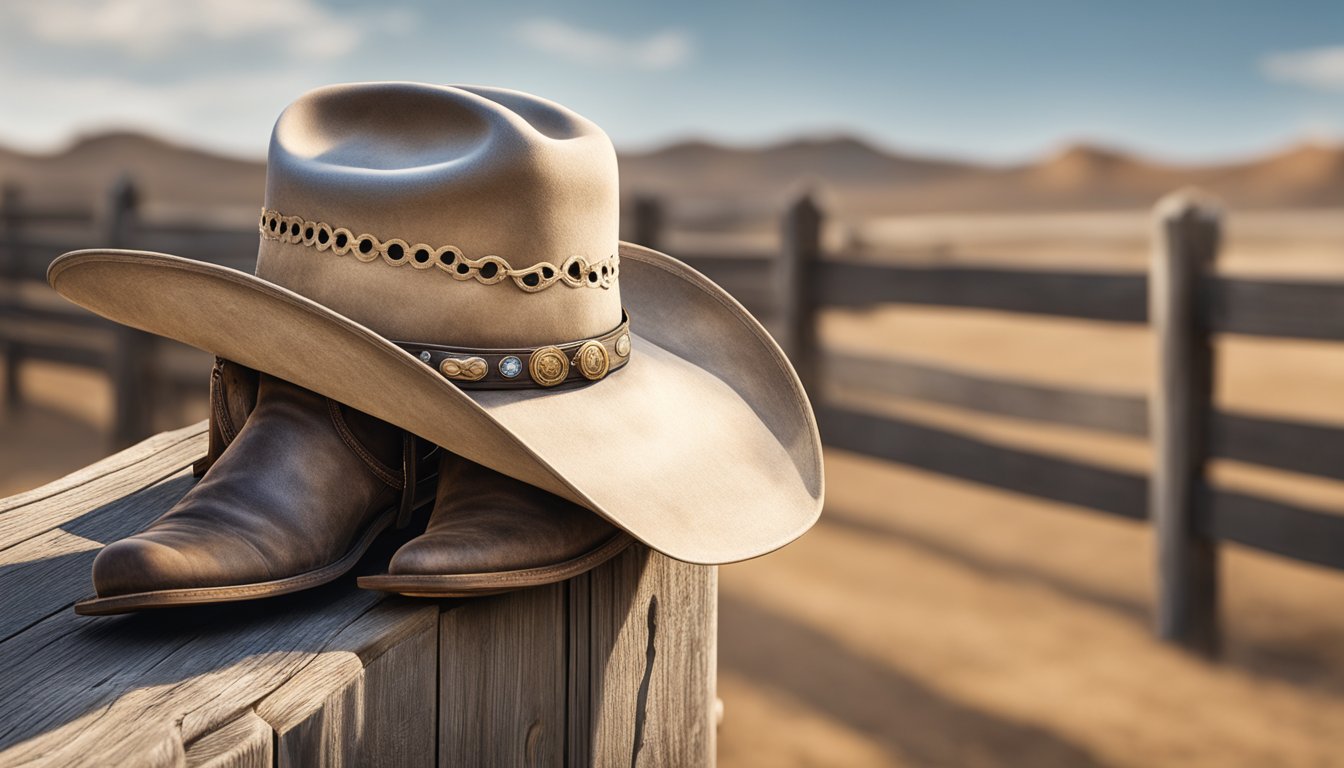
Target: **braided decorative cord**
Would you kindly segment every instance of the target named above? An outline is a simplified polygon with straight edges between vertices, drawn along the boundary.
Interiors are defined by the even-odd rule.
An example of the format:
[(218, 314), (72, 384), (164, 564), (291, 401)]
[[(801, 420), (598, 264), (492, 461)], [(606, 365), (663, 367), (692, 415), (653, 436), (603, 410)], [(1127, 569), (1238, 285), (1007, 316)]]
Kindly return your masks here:
[(349, 229), (263, 209), (258, 229), (263, 239), (302, 245), (342, 256), (350, 254), (364, 263), (380, 259), (392, 266), (410, 265), (421, 270), (436, 267), (459, 281), (473, 279), (482, 284), (490, 285), (509, 279), (525, 292), (539, 292), (559, 282), (572, 287), (610, 288), (616, 282), (619, 272), (619, 256), (614, 254), (591, 262), (583, 256), (573, 255), (559, 266), (544, 262), (516, 270), (504, 259), (493, 254), (474, 259), (466, 257), (458, 247), (450, 245), (435, 247), (420, 243), (412, 245), (399, 238), (383, 240), (371, 234), (354, 235)]

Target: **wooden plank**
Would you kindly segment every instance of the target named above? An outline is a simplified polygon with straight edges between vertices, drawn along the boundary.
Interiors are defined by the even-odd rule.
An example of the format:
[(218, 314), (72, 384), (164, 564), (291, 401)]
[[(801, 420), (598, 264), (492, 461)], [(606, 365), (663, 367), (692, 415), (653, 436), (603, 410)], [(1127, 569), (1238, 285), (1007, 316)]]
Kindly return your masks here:
[(717, 271), (723, 274), (738, 274), (755, 279), (761, 279), (774, 269), (780, 255), (773, 252), (752, 252), (736, 253), (679, 251), (676, 257), (699, 271)]
[(446, 767), (466, 764), (497, 765), (558, 766), (564, 763), (566, 727), (566, 588), (563, 583), (466, 601), (443, 613), (440, 628), (439, 765)]
[[(569, 766), (596, 765), (593, 755), (594, 726), (592, 672), (594, 661), (592, 649), (593, 604), (592, 570), (567, 581), (568, 641), (566, 713), (565, 764)], [(602, 567), (611, 567), (609, 562)]]
[(0, 548), (10, 547), (22, 541), (80, 518), (112, 501), (128, 495), (177, 473), (206, 453), (206, 421), (182, 429), (160, 434), (48, 485), (0, 501)]
[(1344, 570), (1344, 517), (1331, 512), (1300, 507), (1229, 490), (1213, 490), (1209, 496), (1208, 508), (1199, 521), (1200, 531), (1208, 536), (1235, 542), (1264, 551), (1301, 561)]
[[(432, 754), (433, 679), (422, 671), (433, 668), (437, 607), (402, 603), (382, 605), (382, 595), (358, 590), (347, 582), (266, 601), (105, 618), (80, 617), (62, 609), (4, 639), (0, 650), (0, 764), (31, 761), (49, 765), (134, 764), (270, 765), (270, 726), (263, 731), (244, 715), (272, 692), (284, 687), (286, 703), (301, 699), (299, 691), (316, 698), (321, 679), (315, 672), (337, 662), (362, 666), (359, 691), (366, 708), (333, 714), (327, 723), (354, 722), (362, 729), (356, 743), (381, 754)], [(173, 503), (191, 483), (185, 472), (168, 480), (153, 480), (164, 466), (179, 463), (144, 450), (167, 441), (167, 451), (197, 440), (201, 424), (169, 439), (156, 439), (45, 489), (28, 495), (28, 503), (0, 514), (0, 521), (102, 486), (102, 505), (65, 523), (63, 530), (49, 530), (9, 548), (3, 574), (7, 608), (19, 605), (14, 595), (36, 594), (50, 608), (59, 608), (87, 589), (88, 562), (70, 562), (68, 553), (91, 556), (97, 541), (82, 535), (101, 530), (110, 538), (135, 529)], [(394, 714), (382, 729), (360, 718), (372, 712)], [(125, 487), (138, 480), (148, 486), (122, 499)], [(408, 674), (412, 660), (422, 672), (417, 680)], [(393, 703), (416, 701), (415, 711)], [(18, 590), (10, 582), (31, 575)], [(80, 581), (79, 593), (68, 585)]]
[(249, 711), (238, 718), (186, 745), (184, 753), (184, 763), (189, 768), (273, 768), (273, 744), (274, 734), (270, 726), (254, 713)]
[[(834, 351), (826, 353), (824, 367), (832, 383), (841, 387), (944, 404), (979, 412), (1140, 437), (1149, 434), (1146, 397), (1056, 387), (964, 372), (894, 357), (874, 357)], [(1211, 412), (1208, 452), (1212, 456), (1335, 479), (1344, 479), (1344, 427), (1264, 418), (1239, 413)]]
[[(4, 340), (11, 350), (20, 360), (40, 360), (103, 370), (106, 364), (107, 355), (100, 350), (77, 346), (59, 346), (48, 344), (18, 341), (11, 337), (0, 333), (0, 339)], [(16, 373), (18, 366), (13, 366)], [(12, 369), (7, 367), (7, 372)]]
[(1333, 281), (1298, 282), (1220, 278), (1209, 281), (1210, 325), (1215, 332), (1249, 335), (1344, 341), (1344, 283)]
[(92, 561), (103, 545), (138, 532), (171, 507), (195, 483), (188, 466), (147, 487), (106, 502), (55, 529), (47, 531), (0, 551), (0, 594), (5, 595), (5, 610), (0, 612), (0, 639), (6, 639), (53, 613), (66, 610), (76, 601), (93, 594), (90, 576)]
[(434, 763), (437, 713), (435, 675), (439, 615), (438, 604), (394, 598), (375, 611), (365, 614), (339, 634), (332, 643), (350, 652), (322, 654), (258, 705), (257, 714), (274, 729), (277, 767), (311, 765), (319, 758), (328, 768), (427, 765)]
[(64, 610), (0, 644), (0, 665), (7, 673), (0, 681), (0, 765), (32, 761), (48, 765), (182, 764), (184, 746), (234, 719), (311, 663), (319, 653), (349, 651), (330, 640), (376, 605), (381, 597), (340, 582), (313, 591), (266, 601), (109, 618), (86, 618)]
[(0, 316), (7, 321), (16, 321), (50, 323), (75, 328), (112, 327), (112, 322), (73, 305), (67, 306), (39, 307), (26, 304), (19, 305), (9, 304), (0, 307)]
[(820, 274), (822, 300), (827, 306), (858, 307), (883, 303), (898, 303), (973, 308), (1042, 315), (1063, 316), (1111, 322), (1142, 323), (1146, 321), (1146, 279), (1143, 275), (1124, 273), (1081, 272), (1073, 273), (944, 266), (931, 267), (835, 261), (825, 264)]
[(820, 350), (818, 322), (820, 307), (819, 273), (821, 269), (821, 242), (824, 215), (809, 192), (803, 195), (789, 207), (782, 223), (781, 240), (783, 247), (778, 269), (777, 290), (782, 302), (780, 324), (783, 335), (782, 346), (788, 355), (804, 388), (814, 400), (820, 398)]
[(678, 253), (677, 257), (724, 289), (759, 319), (776, 315), (783, 307), (783, 298), (779, 294), (774, 276), (779, 260), (776, 254), (741, 256), (698, 255)]
[(23, 209), (22, 217), (26, 223), (60, 223), (64, 224), (79, 223), (90, 223), (93, 219), (93, 212), (91, 208), (83, 207), (35, 207)]
[(1154, 215), (1155, 235), (1150, 281), (1150, 314), (1156, 346), (1156, 377), (1149, 403), (1150, 429), (1154, 454), (1149, 503), (1157, 542), (1158, 595), (1155, 618), (1158, 635), (1200, 653), (1211, 655), (1218, 650), (1217, 591), (1217, 550), (1213, 539), (1200, 533), (1196, 524), (1207, 497), (1208, 436), (1212, 406), (1213, 360), (1202, 281), (1212, 267), (1218, 248), (1219, 212), (1195, 195), (1177, 194), (1160, 201)]
[(939, 403), (981, 412), (1134, 436), (1145, 436), (1148, 430), (1146, 398), (1142, 395), (1127, 395), (1058, 387), (959, 371), (896, 357), (874, 357), (839, 351), (825, 353), (823, 368), (832, 382), (844, 387)]
[(715, 761), (716, 642), (717, 568), (678, 563), (638, 544), (571, 586), (571, 604), (583, 605), (572, 617), (589, 620), (587, 638), (580, 633), (575, 639), (580, 645), (570, 653), (587, 655), (588, 676), (574, 679), (571, 701), (581, 712), (572, 715), (575, 727), (570, 736), (568, 760), (569, 765), (712, 766)]
[(1234, 413), (1216, 413), (1212, 416), (1209, 451), (1212, 455), (1269, 467), (1335, 479), (1344, 480), (1344, 428), (1334, 426), (1264, 418)]
[(989, 486), (1137, 520), (1146, 518), (1147, 480), (1144, 476), (1025, 450), (1014, 449), (932, 427), (825, 404), (817, 410), (824, 442), (830, 446)]
[(156, 374), (158, 343), (156, 337), (130, 326), (117, 326), (114, 330), (114, 343), (108, 362), (113, 391), (113, 410), (112, 443), (118, 448), (134, 444), (152, 433), (152, 397), (158, 378)]

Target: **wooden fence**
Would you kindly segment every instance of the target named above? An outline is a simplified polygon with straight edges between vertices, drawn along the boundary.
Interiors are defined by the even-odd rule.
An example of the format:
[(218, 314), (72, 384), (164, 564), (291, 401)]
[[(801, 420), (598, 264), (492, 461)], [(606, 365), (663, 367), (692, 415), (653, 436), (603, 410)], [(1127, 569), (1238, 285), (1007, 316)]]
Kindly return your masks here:
[[(823, 252), (824, 214), (810, 196), (791, 204), (781, 224), (782, 254), (676, 253), (736, 295), (757, 315), (767, 319), (793, 360), (816, 408), (825, 445), (1132, 520), (1151, 520), (1156, 534), (1158, 589), (1155, 628), (1159, 636), (1201, 653), (1215, 654), (1219, 645), (1217, 544), (1225, 540), (1322, 566), (1344, 569), (1344, 516), (1212, 486), (1207, 476), (1210, 459), (1223, 458), (1333, 479), (1344, 479), (1344, 428), (1218, 411), (1212, 407), (1213, 335), (1223, 333), (1344, 342), (1344, 283), (1231, 279), (1214, 274), (1221, 213), (1193, 192), (1164, 198), (1155, 209), (1150, 273), (1046, 272), (973, 267), (878, 264), (852, 253)], [(826, 349), (818, 337), (818, 313), (827, 308), (856, 308), (884, 303), (960, 307), (1153, 326), (1156, 372), (1149, 396), (1120, 396), (982, 376), (899, 359), (865, 357)], [(1151, 439), (1154, 459), (1151, 477), (1076, 460), (998, 445), (955, 432), (827, 402), (827, 389), (836, 384), (989, 413)], [(666, 220), (645, 200), (639, 223)], [(658, 242), (658, 232), (635, 232), (636, 239)]]
[(185, 347), (107, 321), (59, 299), (44, 285), (47, 266), (61, 252), (89, 247), (132, 248), (173, 252), (250, 271), (256, 252), (256, 232), (194, 223), (146, 222), (139, 216), (138, 193), (129, 179), (123, 178), (113, 185), (102, 205), (95, 207), (54, 207), (27, 204), (21, 190), (9, 184), (0, 189), (0, 355), (4, 368), (2, 398), (7, 409), (21, 407), (23, 396), (20, 373), (24, 359), (42, 359), (107, 371), (114, 387), (112, 445), (122, 449), (154, 433), (152, 418), (155, 404), (178, 399), (187, 392), (203, 392), (207, 375), (201, 367), (201, 357)]
[[(1158, 542), (1158, 635), (1205, 654), (1217, 651), (1217, 543), (1225, 540), (1326, 567), (1344, 568), (1344, 516), (1212, 486), (1207, 479), (1210, 459), (1224, 458), (1338, 480), (1344, 478), (1344, 428), (1217, 411), (1211, 405), (1212, 335), (1222, 333), (1344, 342), (1344, 283), (1232, 279), (1213, 274), (1220, 226), (1218, 210), (1192, 194), (1171, 195), (1155, 209), (1151, 274), (1033, 271), (971, 267), (878, 264), (855, 253), (826, 253), (823, 245), (824, 213), (809, 195), (792, 202), (782, 219), (781, 250), (746, 254), (677, 251), (677, 255), (729, 290), (773, 329), (794, 361), (816, 408), (826, 445), (1132, 520), (1152, 519)], [(256, 245), (254, 231), (146, 224), (137, 218), (134, 188), (123, 180), (111, 191), (104, 212), (27, 210), (15, 189), (5, 190), (0, 216), (0, 313), (8, 398), (19, 398), (16, 370), (23, 357), (39, 357), (104, 368), (114, 377), (119, 444), (151, 434), (143, 393), (163, 386), (204, 387), (204, 371), (165, 373), (153, 341), (66, 306), (33, 306), (16, 286), (41, 279), (51, 258), (72, 246), (115, 245), (169, 251), (249, 270)], [(1103, 394), (978, 375), (907, 361), (859, 356), (826, 349), (818, 337), (818, 315), (823, 309), (864, 307), (884, 303), (961, 307), (1154, 326), (1156, 374), (1149, 397)], [(939, 428), (826, 402), (831, 383), (985, 412), (1153, 440), (1153, 477), (996, 444)], [(641, 198), (634, 203), (632, 239), (656, 246), (664, 242), (666, 211), (657, 199)], [(53, 222), (70, 227), (95, 224), (82, 241), (29, 235), (33, 226)], [(30, 330), (41, 325), (55, 329), (42, 341)]]

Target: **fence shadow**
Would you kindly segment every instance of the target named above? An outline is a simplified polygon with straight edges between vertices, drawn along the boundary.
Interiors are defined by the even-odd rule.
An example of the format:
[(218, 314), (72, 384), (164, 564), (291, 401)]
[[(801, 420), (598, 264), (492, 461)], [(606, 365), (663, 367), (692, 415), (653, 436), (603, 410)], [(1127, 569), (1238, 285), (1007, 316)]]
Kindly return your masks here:
[(950, 698), (876, 660), (863, 657), (825, 633), (756, 604), (728, 595), (721, 595), (719, 656), (721, 664), (767, 689), (776, 690), (807, 701), (810, 706), (881, 745), (897, 761), (914, 765), (953, 765), (974, 768), (1003, 768), (1026, 766), (1081, 768), (1106, 765), (1085, 747), (1047, 729), (988, 712)]

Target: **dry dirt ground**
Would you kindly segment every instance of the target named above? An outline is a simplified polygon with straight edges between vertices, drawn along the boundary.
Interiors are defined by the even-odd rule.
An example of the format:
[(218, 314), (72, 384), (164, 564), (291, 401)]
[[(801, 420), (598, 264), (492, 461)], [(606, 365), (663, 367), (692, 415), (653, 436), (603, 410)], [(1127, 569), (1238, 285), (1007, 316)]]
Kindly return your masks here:
[[(1222, 547), (1226, 657), (1213, 664), (1156, 642), (1151, 635), (1152, 541), (1147, 527), (836, 451), (827, 453), (827, 510), (816, 529), (780, 553), (721, 571), (720, 690), (726, 713), (718, 735), (723, 766), (1344, 766), (1344, 611), (1344, 575), (1231, 546)], [(1151, 351), (1143, 328), (928, 308), (828, 314), (822, 327), (827, 343), (869, 353), (885, 353), (991, 375), (1135, 394), (1147, 389)], [(23, 373), (32, 406), (0, 417), (0, 495), (57, 477), (106, 453), (107, 390), (99, 375), (34, 364)], [(1218, 341), (1220, 407), (1344, 425), (1344, 345), (1228, 338)], [(1147, 467), (1148, 450), (1142, 441), (901, 400), (858, 400), (866, 406), (992, 441), (1133, 470)], [(1314, 239), (1298, 248), (1275, 234), (1301, 229), (1272, 221), (1234, 241), (1224, 266), (1253, 274), (1344, 274), (1341, 228), (1308, 216)], [(1215, 482), (1326, 509), (1344, 510), (1344, 484), (1221, 461), (1214, 467)], [(1024, 254), (1043, 254), (1037, 266), (1087, 266), (1086, 252), (1007, 232), (1001, 224), (967, 253), (993, 263), (1029, 261)], [(1143, 265), (1142, 215), (1121, 224), (1065, 222), (1086, 232), (1116, 232), (1091, 245), (1098, 262), (1111, 269)]]

